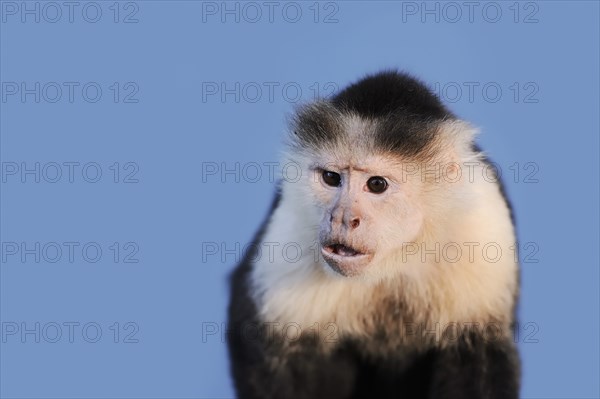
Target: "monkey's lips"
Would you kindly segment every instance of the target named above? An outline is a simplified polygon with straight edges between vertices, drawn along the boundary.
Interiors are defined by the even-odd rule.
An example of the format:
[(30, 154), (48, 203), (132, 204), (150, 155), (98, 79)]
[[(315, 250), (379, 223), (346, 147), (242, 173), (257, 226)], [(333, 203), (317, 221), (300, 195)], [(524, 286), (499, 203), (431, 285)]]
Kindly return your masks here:
[(355, 248), (343, 243), (330, 242), (322, 245), (321, 251), (324, 258), (327, 263), (333, 270), (342, 275), (348, 277), (357, 275), (361, 273), (362, 269), (369, 264), (373, 256), (373, 255), (361, 249)]
[(362, 255), (361, 252), (351, 247), (347, 246), (343, 244), (330, 244), (323, 248), (326, 252), (334, 255), (338, 255), (344, 257)]

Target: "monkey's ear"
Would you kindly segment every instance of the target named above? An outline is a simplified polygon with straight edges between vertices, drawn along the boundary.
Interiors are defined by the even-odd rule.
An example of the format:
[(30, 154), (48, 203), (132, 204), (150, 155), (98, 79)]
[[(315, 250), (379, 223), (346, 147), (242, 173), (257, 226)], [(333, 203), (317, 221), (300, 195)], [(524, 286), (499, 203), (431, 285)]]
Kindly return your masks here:
[(474, 145), (476, 137), (479, 133), (479, 130), (475, 127), (467, 122), (457, 119), (451, 119), (453, 120), (442, 121), (439, 127), (442, 151), (451, 154), (455, 161), (465, 160), (471, 158), (475, 155)]

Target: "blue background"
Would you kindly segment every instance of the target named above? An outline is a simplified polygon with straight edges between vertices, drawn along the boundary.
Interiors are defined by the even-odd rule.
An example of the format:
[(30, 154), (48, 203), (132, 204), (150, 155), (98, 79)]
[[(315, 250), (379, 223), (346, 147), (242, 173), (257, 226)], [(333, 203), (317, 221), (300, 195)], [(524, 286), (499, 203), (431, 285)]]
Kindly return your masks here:
[[(599, 4), (593, 1), (479, 4), (471, 17), (462, 2), (457, 2), (462, 14), (440, 2), (426, 5), (435, 14), (422, 14), (423, 3), (389, 2), (277, 3), (270, 22), (267, 7), (258, 1), (262, 14), (233, 1), (226, 5), (239, 13), (221, 15), (223, 3), (149, 1), (121, 2), (116, 23), (114, 2), (96, 2), (102, 14), (98, 22), (86, 22), (95, 18), (95, 7), (78, 2), (71, 23), (65, 7), (61, 17), (42, 3), (2, 2), (0, 79), (3, 83), (0, 123), (3, 170), (1, 190), (1, 293), (0, 394), (2, 398), (87, 398), (233, 397), (222, 333), (227, 299), (226, 277), (267, 211), (275, 186), (263, 162), (277, 162), (287, 116), (292, 112), (301, 88), (300, 102), (330, 93), (367, 73), (386, 68), (403, 68), (436, 87), (452, 110), (483, 129), (479, 141), (501, 168), (516, 212), (523, 261), (519, 345), (523, 362), (523, 398), (599, 397), (599, 351), (599, 151)], [(72, 183), (64, 173), (55, 184), (53, 163), (79, 162)], [(72, 103), (66, 90), (55, 104), (55, 86), (47, 82), (77, 82)], [(81, 173), (82, 165), (91, 162), (103, 172), (98, 183), (86, 182)], [(64, 242), (77, 242), (72, 263), (65, 250), (55, 263), (52, 242), (66, 249)], [(81, 88), (91, 81), (103, 90), (98, 102), (82, 95)], [(40, 162), (40, 183), (31, 175), (10, 174), (11, 166), (33, 168)], [(33, 95), (10, 94), (23, 82), (31, 89), (40, 81), (39, 104)], [(100, 260), (92, 264), (93, 246), (85, 259), (81, 247), (90, 242), (102, 249)], [(34, 254), (12, 254), (12, 243), (25, 244)], [(39, 23), (29, 13), (21, 20), (22, 7), (40, 8)], [(70, 343), (66, 322), (78, 323)], [(97, 342), (95, 329), (81, 330), (92, 323), (103, 331)], [(39, 333), (21, 335), (23, 326), (34, 331), (39, 322)], [(54, 340), (58, 324), (63, 335)], [(298, 6), (303, 14), (294, 22)], [(95, 168), (85, 176), (93, 180)], [(114, 243), (121, 249), (116, 259)]]

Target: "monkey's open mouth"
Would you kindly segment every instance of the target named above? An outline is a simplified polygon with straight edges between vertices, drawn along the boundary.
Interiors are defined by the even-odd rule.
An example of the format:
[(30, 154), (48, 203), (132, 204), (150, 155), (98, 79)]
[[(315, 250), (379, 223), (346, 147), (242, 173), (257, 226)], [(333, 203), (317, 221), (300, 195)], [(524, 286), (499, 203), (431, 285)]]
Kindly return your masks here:
[(333, 242), (329, 241), (322, 244), (321, 252), (326, 263), (336, 272), (341, 275), (348, 277), (360, 274), (365, 267), (369, 264), (373, 257), (373, 253), (366, 252), (364, 249), (360, 249), (338, 242)]
[(343, 244), (331, 244), (323, 247), (324, 251), (329, 254), (333, 254), (345, 257), (350, 257), (364, 254), (358, 250)]

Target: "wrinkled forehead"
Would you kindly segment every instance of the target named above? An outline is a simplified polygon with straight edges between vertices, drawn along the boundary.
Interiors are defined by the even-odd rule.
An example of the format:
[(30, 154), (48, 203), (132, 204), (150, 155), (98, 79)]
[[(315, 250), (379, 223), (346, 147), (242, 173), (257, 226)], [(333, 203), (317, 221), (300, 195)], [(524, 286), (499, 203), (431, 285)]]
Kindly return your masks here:
[(372, 163), (399, 160), (414, 160), (431, 155), (434, 145), (439, 138), (439, 130), (442, 120), (429, 120), (416, 116), (399, 112), (376, 118), (365, 117), (352, 112), (341, 110), (326, 102), (310, 104), (300, 109), (291, 123), (291, 145), (296, 151), (304, 153), (321, 162), (327, 162), (341, 166), (350, 164), (359, 167)]

